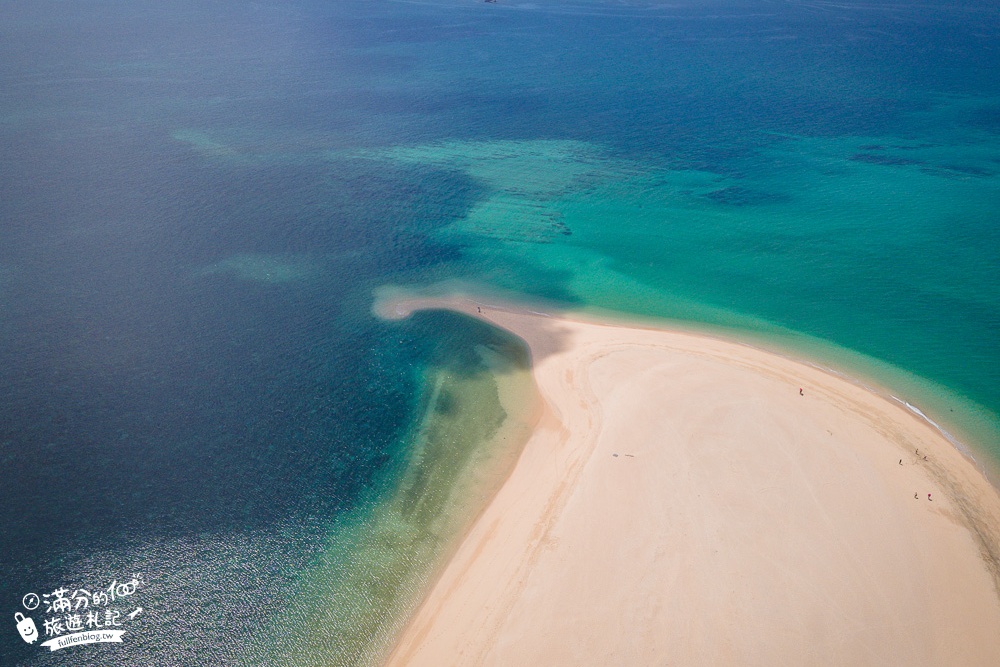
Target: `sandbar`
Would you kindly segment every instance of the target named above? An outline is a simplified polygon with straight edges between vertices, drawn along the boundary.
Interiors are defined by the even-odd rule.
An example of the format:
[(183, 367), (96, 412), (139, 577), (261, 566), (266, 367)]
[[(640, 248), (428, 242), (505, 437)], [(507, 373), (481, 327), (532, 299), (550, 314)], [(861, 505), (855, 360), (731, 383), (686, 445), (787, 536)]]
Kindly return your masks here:
[(386, 665), (525, 665), (999, 665), (1000, 656), (1000, 495), (978, 469), (925, 419), (850, 380), (794, 359), (718, 337), (541, 312), (461, 296), (388, 300), (377, 307), (385, 317), (404, 317), (415, 309), (445, 308), (480, 317), (523, 338), (528, 344), (541, 403), (539, 419), (509, 477), (465, 535), (385, 659)]

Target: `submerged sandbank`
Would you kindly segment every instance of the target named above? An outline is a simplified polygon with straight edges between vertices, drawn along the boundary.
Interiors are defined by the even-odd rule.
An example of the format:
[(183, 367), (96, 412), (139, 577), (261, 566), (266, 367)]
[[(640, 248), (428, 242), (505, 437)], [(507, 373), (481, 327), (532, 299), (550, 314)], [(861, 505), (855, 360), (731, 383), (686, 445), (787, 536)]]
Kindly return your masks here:
[(537, 403), (527, 349), (522, 340), (479, 321), (449, 313), (424, 313), (398, 329), (400, 335), (429, 337), (435, 332), (433, 343), (411, 355), (420, 361), (411, 368), (422, 390), (412, 407), (411, 427), (400, 435), (391, 457), (378, 474), (369, 480), (353, 506), (338, 513), (327, 529), (328, 541), (305, 569), (296, 573), (295, 588), (281, 614), (271, 617), (250, 642), (239, 663), (272, 667), (296, 667), (319, 664), (342, 667), (377, 664), (471, 524), (510, 474), (522, 446), (532, 431)]
[(392, 665), (691, 664), (999, 664), (1000, 656), (1000, 494), (935, 428), (903, 407), (824, 370), (758, 349), (702, 335), (597, 322), (450, 297), (385, 301), (378, 306), (385, 317), (402, 317), (420, 308), (445, 308), (478, 316), (523, 338), (529, 346), (544, 411), (513, 472), (464, 540), (400, 638), (387, 663)]

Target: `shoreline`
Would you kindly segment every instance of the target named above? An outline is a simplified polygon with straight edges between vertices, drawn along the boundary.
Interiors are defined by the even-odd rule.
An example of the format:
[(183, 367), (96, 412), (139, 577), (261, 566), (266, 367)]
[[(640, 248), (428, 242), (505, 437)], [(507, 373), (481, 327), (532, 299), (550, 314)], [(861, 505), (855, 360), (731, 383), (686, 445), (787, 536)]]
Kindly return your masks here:
[[(462, 476), (447, 488), (447, 497), (431, 531), (441, 546), (440, 551), (407, 581), (408, 593), (401, 598), (399, 607), (390, 624), (392, 630), (382, 638), (389, 643), (372, 645), (361, 664), (381, 665), (394, 645), (394, 640), (408, 625), (411, 617), (420, 607), (427, 591), (438, 581), (464, 539), (513, 470), (520, 455), (542, 413), (542, 405), (528, 373), (526, 383), (523, 369), (493, 374), (500, 406), (507, 415), (489, 438), (475, 444), (476, 455), (462, 467)], [(429, 423), (426, 413), (420, 424)]]
[[(375, 304), (382, 317), (397, 318), (423, 308), (449, 309), (485, 320), (526, 340), (546, 411), (510, 477), (465, 537), (401, 635), (385, 664), (539, 664), (554, 661), (595, 664), (628, 654), (633, 662), (696, 660), (695, 664), (773, 662), (799, 655), (801, 664), (829, 662), (831, 649), (840, 651), (840, 659), (867, 662), (878, 655), (939, 665), (960, 658), (967, 664), (987, 664), (1000, 657), (1000, 643), (988, 634), (1000, 618), (1000, 497), (976, 461), (927, 416), (890, 393), (884, 394), (831, 369), (709, 335), (532, 311), (510, 304), (482, 303), (463, 296), (415, 298), (397, 296)], [(777, 530), (773, 554), (809, 553), (810, 558), (790, 563), (830, 584), (801, 589), (785, 580), (786, 570), (773, 572), (748, 534), (741, 550), (710, 567), (697, 562), (721, 558), (702, 551), (715, 543), (675, 533), (678, 527), (615, 490), (605, 463), (635, 460), (639, 453), (602, 451), (623, 439), (650, 442), (673, 438), (667, 459), (653, 446), (642, 451), (651, 467), (632, 481), (662, 508), (668, 498), (682, 518), (697, 515), (718, 527), (720, 544), (744, 531), (745, 517), (728, 505), (660, 494), (686, 482), (669, 469), (683, 460), (709, 489), (715, 485), (769, 517), (754, 528), (762, 534)], [(689, 400), (664, 383), (667, 371), (687, 365), (700, 370), (683, 381), (712, 378), (711, 393), (721, 395), (714, 409), (708, 393), (689, 402), (690, 414), (716, 409), (720, 420), (741, 419), (739, 427), (724, 437), (714, 433), (711, 419), (689, 440), (673, 437), (687, 426), (686, 414), (641, 404), (662, 391), (678, 404)], [(622, 578), (620, 590), (601, 586), (601, 566), (616, 569), (601, 543), (611, 533), (638, 566), (673, 556), (692, 558), (695, 583), (677, 583), (654, 595), (638, 584), (667, 576), (655, 566)], [(875, 586), (886, 603), (866, 601), (864, 613), (824, 611), (818, 603), (822, 596), (865, 595), (856, 566), (828, 560), (837, 549), (884, 573), (886, 581)], [(659, 611), (635, 619), (649, 641), (602, 637), (601, 624), (614, 626), (637, 606), (660, 608), (661, 596), (683, 598), (684, 614)], [(795, 461), (797, 472), (772, 479), (788, 497), (772, 508), (746, 490), (774, 471), (753, 458)], [(716, 454), (738, 457), (747, 470), (729, 470), (718, 461), (699, 473), (690, 446), (719, 436), (727, 443)], [(891, 620), (892, 632), (838, 644), (825, 629), (835, 618), (868, 626)], [(624, 530), (606, 514), (616, 508), (662, 528), (665, 537), (657, 542)], [(739, 628), (756, 625), (768, 632), (811, 614), (819, 625), (752, 643)], [(789, 376), (810, 387), (799, 404), (773, 392), (787, 390)], [(781, 591), (797, 617), (755, 601)], [(708, 603), (721, 578), (743, 592)], [(917, 562), (919, 575), (907, 579), (891, 567), (900, 560)], [(773, 527), (794, 515), (800, 540)], [(575, 618), (571, 635), (554, 640), (566, 623), (551, 621), (561, 615)], [(700, 634), (678, 633), (678, 624), (709, 623)], [(889, 612), (908, 617), (914, 605), (927, 620), (902, 623)], [(832, 481), (829, 470), (809, 457), (823, 457), (845, 475)], [(698, 642), (728, 636), (729, 653)], [(806, 653), (796, 637), (808, 637), (821, 654)], [(589, 375), (559, 389), (558, 364), (564, 377)], [(587, 647), (581, 654), (560, 654), (569, 642)], [(827, 443), (816, 428), (819, 421), (832, 426)], [(902, 442), (926, 453), (910, 461)], [(814, 527), (818, 519), (839, 528), (829, 534)], [(762, 570), (759, 577), (734, 577), (748, 568)], [(730, 382), (750, 392), (726, 393)], [(832, 494), (824, 485), (834, 485), (849, 495)], [(887, 457), (900, 458), (897, 468), (887, 467)], [(650, 393), (626, 388), (634, 380)], [(579, 610), (605, 608), (604, 616)], [(702, 521), (687, 525), (697, 535)], [(808, 415), (792, 414), (808, 404)], [(777, 450), (768, 442), (785, 438)], [(624, 422), (618, 415), (637, 411)], [(754, 447), (740, 450), (744, 438)]]
[[(503, 327), (475, 312), (476, 305), (497, 312), (524, 313), (552, 319), (566, 317), (578, 322), (642, 330), (678, 333), (735, 344), (812, 368), (835, 377), (897, 405), (938, 432), (1000, 493), (1000, 459), (984, 444), (1000, 436), (1000, 425), (996, 426), (988, 418), (975, 425), (948, 419), (943, 410), (948, 404), (970, 412), (988, 412), (987, 408), (957, 393), (952, 389), (860, 352), (789, 330), (774, 340), (762, 331), (743, 331), (709, 323), (700, 323), (600, 309), (572, 310), (556, 302), (522, 299), (517, 293), (484, 291), (477, 285), (460, 281), (445, 281), (427, 287), (414, 289), (395, 286), (385, 286), (376, 290), (372, 313), (383, 320), (402, 319), (410, 315), (387, 312), (401, 305), (409, 311), (443, 309), (481, 319), (495, 326)], [(943, 406), (928, 398), (927, 393), (943, 394), (948, 400)], [(830, 350), (812, 350), (811, 345), (818, 343), (829, 346)], [(917, 397), (896, 393), (899, 389), (911, 389)], [(786, 338), (790, 335), (802, 337), (807, 343)], [(940, 416), (933, 418), (924, 409), (933, 413), (936, 408)]]

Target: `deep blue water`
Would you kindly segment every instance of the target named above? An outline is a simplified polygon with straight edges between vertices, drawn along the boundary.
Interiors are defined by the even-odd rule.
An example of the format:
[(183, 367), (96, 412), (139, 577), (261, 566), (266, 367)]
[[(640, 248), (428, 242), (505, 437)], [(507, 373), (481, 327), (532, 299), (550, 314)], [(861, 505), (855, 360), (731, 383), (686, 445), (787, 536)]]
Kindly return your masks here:
[[(143, 572), (146, 613), (124, 644), (49, 651), (23, 643), (12, 629), (0, 632), (0, 664), (228, 665), (296, 596), (296, 577), (336, 538), (334, 520), (359, 504), (404, 455), (421, 393), (421, 370), (474, 348), (479, 332), (456, 318), (385, 324), (369, 316), (371, 290), (387, 283), (418, 284), (455, 277), (566, 302), (726, 324), (678, 304), (681, 300), (768, 322), (884, 360), (968, 399), (992, 421), (1000, 410), (1000, 359), (995, 350), (1000, 319), (1000, 15), (991, 3), (684, 2), (671, 8), (643, 2), (258, 2), (84, 2), (0, 2), (0, 498), (0, 610), (21, 611), (21, 595)], [(571, 234), (523, 232), (518, 219), (486, 207), (500, 200), (553, 208)], [(416, 158), (399, 150), (431, 146)], [(977, 446), (1000, 455), (1000, 441)]]

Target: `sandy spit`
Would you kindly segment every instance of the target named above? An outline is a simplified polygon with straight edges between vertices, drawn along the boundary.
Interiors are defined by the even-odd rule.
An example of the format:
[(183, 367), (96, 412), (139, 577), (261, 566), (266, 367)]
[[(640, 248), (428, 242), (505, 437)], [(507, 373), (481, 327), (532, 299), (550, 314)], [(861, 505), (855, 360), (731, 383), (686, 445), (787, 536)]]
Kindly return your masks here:
[(708, 336), (553, 315), (460, 297), (386, 300), (377, 306), (383, 317), (402, 317), (420, 308), (447, 308), (478, 316), (525, 339), (531, 350), (543, 414), (511, 475), (470, 530), (398, 640), (386, 664), (414, 666), (697, 665), (1000, 665), (1000, 494), (937, 430), (904, 408), (845, 379), (783, 356)]

